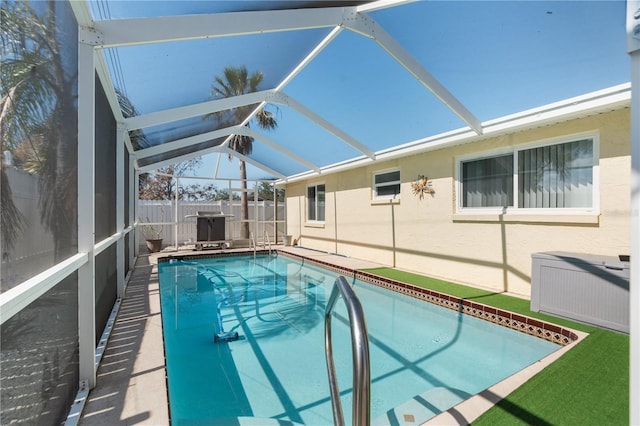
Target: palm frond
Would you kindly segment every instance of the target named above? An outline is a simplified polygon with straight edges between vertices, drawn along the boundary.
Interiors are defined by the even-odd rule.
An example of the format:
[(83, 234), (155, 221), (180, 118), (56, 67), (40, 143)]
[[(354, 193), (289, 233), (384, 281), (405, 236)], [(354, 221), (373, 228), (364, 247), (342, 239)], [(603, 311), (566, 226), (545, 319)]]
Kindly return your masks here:
[(55, 105), (55, 83), (49, 72), (51, 59), (54, 53), (47, 49), (51, 42), (47, 40), (48, 29), (27, 6), (19, 4), (3, 2), (2, 15), (3, 28), (2, 43), (3, 64), (0, 70), (0, 88), (2, 96), (0, 114), (0, 128), (2, 132), (3, 149), (13, 148), (45, 123)]
[(264, 76), (262, 72), (258, 71), (257, 71), (253, 73), (252, 74), (248, 82), (248, 91), (250, 92), (254, 92), (258, 91), (259, 86), (262, 82)]
[[(252, 137), (241, 135), (233, 135), (230, 139), (228, 144), (229, 148), (243, 155), (250, 155), (252, 151), (253, 139)], [(230, 159), (232, 158), (230, 155)]]
[(224, 80), (220, 77), (217, 77), (214, 79), (215, 83), (212, 87), (212, 97), (216, 98), (220, 97), (224, 98), (233, 96), (233, 90), (229, 83)]
[[(77, 71), (66, 65), (66, 60), (77, 60), (77, 56), (60, 51), (58, 27), (56, 23), (56, 6), (54, 2), (47, 3), (48, 8), (39, 17), (30, 7), (29, 2), (3, 1), (1, 13), (3, 31), (1, 36), (3, 65), (0, 69), (0, 129), (2, 133), (2, 147), (14, 153), (19, 146), (25, 153), (23, 166), (38, 172), (40, 222), (53, 234), (56, 259), (64, 258), (74, 249), (72, 243), (76, 221), (77, 187), (77, 118), (75, 90)], [(8, 205), (3, 201), (3, 213)]]
[(277, 121), (273, 114), (269, 111), (264, 108), (261, 108), (256, 115), (256, 120), (260, 128), (267, 130), (272, 130), (278, 126)]
[(2, 209), (0, 209), (0, 224), (2, 231), (2, 251), (5, 252), (11, 249), (21, 234), (25, 224), (24, 217), (14, 204), (12, 193), (5, 170), (4, 163), (1, 167), (0, 186), (0, 197), (2, 205)]

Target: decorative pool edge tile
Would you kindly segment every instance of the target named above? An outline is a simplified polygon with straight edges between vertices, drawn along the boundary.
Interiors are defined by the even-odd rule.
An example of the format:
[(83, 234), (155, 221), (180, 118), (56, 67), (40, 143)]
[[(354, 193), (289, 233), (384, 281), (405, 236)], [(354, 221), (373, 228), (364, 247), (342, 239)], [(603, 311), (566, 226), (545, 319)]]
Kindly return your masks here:
[(537, 319), (454, 296), (449, 295), (410, 284), (383, 277), (367, 272), (339, 266), (308, 257), (286, 252), (285, 256), (297, 257), (339, 273), (348, 274), (349, 276), (374, 285), (453, 310), (534, 336), (564, 346), (568, 345), (580, 338), (574, 331)]
[[(453, 310), (534, 336), (564, 346), (568, 345), (579, 339), (578, 335), (569, 329), (537, 319), (454, 296), (423, 288), (415, 285), (394, 280), (363, 271), (350, 268), (323, 261), (299, 254), (287, 252), (278, 252), (278, 254), (287, 257), (297, 258), (328, 270), (360, 280), (364, 282)], [(221, 257), (247, 256), (247, 252), (222, 252), (218, 253), (174, 255), (158, 258), (158, 263), (169, 262), (173, 259), (182, 259), (186, 258), (190, 260)], [(256, 255), (270, 254), (268, 250), (257, 250)]]

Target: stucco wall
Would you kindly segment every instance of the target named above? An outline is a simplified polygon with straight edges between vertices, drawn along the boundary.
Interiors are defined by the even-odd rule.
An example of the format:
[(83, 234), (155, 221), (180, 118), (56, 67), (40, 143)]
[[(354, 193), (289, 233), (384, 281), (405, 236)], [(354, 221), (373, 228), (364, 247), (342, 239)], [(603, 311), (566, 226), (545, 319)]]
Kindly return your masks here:
[[(528, 296), (530, 292), (531, 253), (556, 250), (608, 255), (629, 254), (630, 246), (630, 180), (629, 109), (612, 112), (421, 154), (290, 184), (286, 186), (288, 232), (303, 246), (377, 262), (402, 269), (500, 291), (507, 291)], [(456, 157), (549, 140), (584, 132), (599, 132), (599, 186), (600, 214), (582, 215), (478, 215), (472, 216), (456, 214), (455, 185)], [(399, 202), (374, 203), (371, 194), (373, 173), (392, 168), (400, 168), (402, 182)], [(326, 187), (326, 219), (323, 225), (312, 225), (305, 222), (305, 196), (307, 184), (325, 183)], [(433, 181), (434, 195), (420, 200), (411, 193), (410, 183), (421, 173)]]

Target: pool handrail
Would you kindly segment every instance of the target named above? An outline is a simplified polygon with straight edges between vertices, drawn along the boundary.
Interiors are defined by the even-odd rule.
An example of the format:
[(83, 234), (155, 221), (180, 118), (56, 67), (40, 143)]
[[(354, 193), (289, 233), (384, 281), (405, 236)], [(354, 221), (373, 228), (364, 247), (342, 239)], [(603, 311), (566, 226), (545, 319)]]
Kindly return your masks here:
[(341, 295), (347, 308), (351, 334), (353, 366), (353, 382), (352, 425), (357, 426), (368, 426), (370, 422), (370, 362), (368, 337), (366, 323), (362, 306), (352, 287), (348, 283), (346, 277), (340, 276), (335, 280), (325, 311), (325, 351), (334, 421), (335, 426), (344, 426), (344, 418), (333, 358), (333, 354), (331, 334), (331, 314), (339, 296)]
[(250, 246), (249, 246), (251, 249), (251, 244), (253, 244), (253, 248), (254, 262), (256, 258), (256, 254), (257, 246), (255, 236), (252, 230), (250, 233), (250, 240), (249, 242)]
[(268, 252), (270, 256), (271, 254), (271, 244), (269, 236), (266, 230), (264, 230), (263, 237), (263, 242), (266, 246), (268, 243)]

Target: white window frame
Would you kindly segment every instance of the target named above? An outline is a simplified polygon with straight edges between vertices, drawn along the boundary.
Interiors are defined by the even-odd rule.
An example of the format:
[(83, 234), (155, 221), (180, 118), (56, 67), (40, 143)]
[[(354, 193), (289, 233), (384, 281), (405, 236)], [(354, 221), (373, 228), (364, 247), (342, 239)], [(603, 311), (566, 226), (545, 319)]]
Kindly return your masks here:
[[(456, 195), (456, 214), (489, 214), (493, 215), (498, 214), (556, 215), (571, 214), (599, 214), (600, 210), (599, 186), (600, 182), (599, 171), (599, 160), (600, 156), (599, 149), (600, 142), (598, 131), (589, 132), (569, 135), (557, 138), (548, 139), (511, 147), (456, 157), (455, 179)], [(593, 144), (592, 182), (592, 207), (562, 208), (520, 208), (518, 196), (518, 152), (541, 147), (564, 144), (585, 139), (591, 139)], [(500, 156), (511, 154), (513, 158), (513, 206), (505, 207), (463, 207), (462, 164), (469, 161), (478, 160)]]
[[(372, 178), (372, 200), (376, 201), (383, 200), (399, 200), (401, 192), (401, 173), (400, 168), (395, 168), (391, 169), (387, 169), (378, 171), (373, 173)], [(398, 172), (400, 178), (396, 181), (386, 182), (383, 184), (376, 184), (376, 177), (382, 175), (392, 173), (396, 173), (394, 172)], [(393, 185), (399, 185), (399, 191), (397, 194), (389, 195), (378, 195), (378, 188), (385, 186), (390, 186)]]
[[(326, 219), (326, 184), (323, 182), (318, 182), (313, 184), (307, 185), (305, 191), (305, 214), (306, 222), (312, 224), (324, 224)], [(319, 186), (324, 186), (325, 202), (324, 208), (325, 210), (324, 214), (325, 220), (318, 220), (318, 208), (319, 204), (317, 195)], [(309, 202), (309, 188), (315, 188), (315, 219), (310, 219)]]

